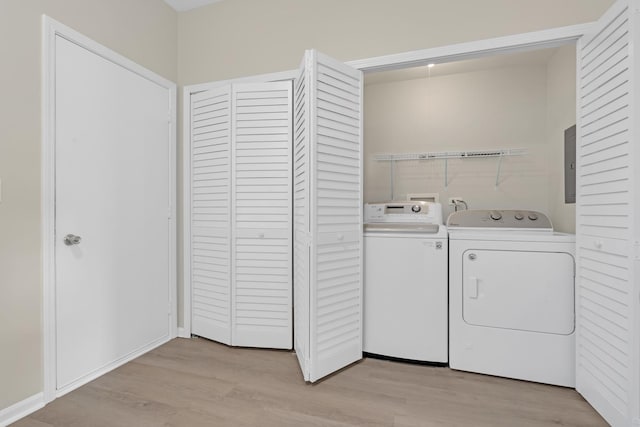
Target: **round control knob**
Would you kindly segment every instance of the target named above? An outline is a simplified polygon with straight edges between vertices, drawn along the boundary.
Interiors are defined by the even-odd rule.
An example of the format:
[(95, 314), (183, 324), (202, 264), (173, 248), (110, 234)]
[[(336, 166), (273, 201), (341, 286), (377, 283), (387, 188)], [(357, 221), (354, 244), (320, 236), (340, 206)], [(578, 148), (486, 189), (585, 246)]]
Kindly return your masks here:
[(536, 221), (538, 219), (538, 215), (534, 213), (530, 213), (528, 216), (528, 219), (532, 221)]
[(502, 219), (502, 214), (500, 212), (496, 211), (492, 211), (490, 214), (491, 219), (496, 220), (496, 221)]
[(515, 219), (519, 221), (524, 219), (524, 216), (520, 213), (516, 213), (515, 215)]
[(419, 213), (421, 210), (421, 206), (419, 205), (413, 205), (411, 208), (412, 212), (417, 213)]

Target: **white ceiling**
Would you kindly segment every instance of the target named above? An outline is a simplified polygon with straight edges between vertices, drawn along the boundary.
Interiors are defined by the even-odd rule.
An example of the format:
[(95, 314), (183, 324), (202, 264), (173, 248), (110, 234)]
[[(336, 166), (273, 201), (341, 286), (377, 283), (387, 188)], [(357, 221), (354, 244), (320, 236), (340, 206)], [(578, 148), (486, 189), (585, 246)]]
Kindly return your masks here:
[(163, 0), (177, 11), (185, 11), (221, 1), (223, 0)]
[(430, 69), (425, 66), (371, 73), (365, 74), (365, 83), (366, 85), (440, 76), (484, 70), (517, 66), (546, 65), (557, 48), (551, 48), (518, 53), (495, 55), (481, 58), (438, 64)]

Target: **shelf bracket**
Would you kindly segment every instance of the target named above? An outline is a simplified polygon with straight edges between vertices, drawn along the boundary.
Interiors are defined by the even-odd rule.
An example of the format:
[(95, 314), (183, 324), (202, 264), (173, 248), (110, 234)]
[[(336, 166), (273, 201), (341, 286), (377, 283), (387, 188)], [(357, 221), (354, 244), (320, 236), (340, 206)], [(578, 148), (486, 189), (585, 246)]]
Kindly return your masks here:
[(496, 176), (495, 185), (494, 189), (497, 190), (498, 187), (500, 182), (500, 178), (502, 162), (504, 157), (503, 155), (500, 155), (498, 159), (497, 171)]
[(445, 158), (444, 161), (444, 185), (445, 189), (448, 188), (448, 158)]
[(394, 159), (390, 160), (390, 183), (391, 201), (394, 201), (395, 199), (394, 184), (395, 186), (395, 166), (396, 162)]

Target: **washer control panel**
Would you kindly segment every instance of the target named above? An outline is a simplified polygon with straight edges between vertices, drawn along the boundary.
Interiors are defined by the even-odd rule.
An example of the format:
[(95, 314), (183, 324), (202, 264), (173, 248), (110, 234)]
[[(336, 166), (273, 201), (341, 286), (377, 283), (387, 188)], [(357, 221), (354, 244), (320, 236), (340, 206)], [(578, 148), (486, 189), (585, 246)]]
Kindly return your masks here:
[(364, 207), (364, 223), (418, 223), (443, 224), (442, 213), (442, 204), (422, 201), (395, 201), (393, 202), (371, 203), (366, 203)]
[(476, 228), (520, 229), (549, 230), (553, 230), (550, 219), (544, 214), (536, 211), (522, 210), (465, 210), (452, 213), (447, 220), (447, 227)]

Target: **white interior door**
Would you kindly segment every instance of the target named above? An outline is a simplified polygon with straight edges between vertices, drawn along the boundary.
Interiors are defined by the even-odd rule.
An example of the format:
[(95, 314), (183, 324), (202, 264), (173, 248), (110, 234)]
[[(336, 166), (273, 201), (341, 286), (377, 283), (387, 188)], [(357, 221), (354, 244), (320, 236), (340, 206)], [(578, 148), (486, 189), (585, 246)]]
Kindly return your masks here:
[[(170, 338), (171, 236), (170, 215), (171, 209), (171, 91), (131, 71), (58, 36), (56, 40), (55, 93), (55, 146), (56, 168), (55, 220), (56, 292), (56, 332), (57, 390), (71, 387), (123, 360)], [(63, 240), (69, 233), (81, 237), (69, 247)]]
[(296, 250), (294, 268), (296, 303), (303, 299), (301, 306), (296, 308), (296, 317), (302, 309), (300, 320), (296, 319), (295, 340), (296, 350), (305, 379), (313, 382), (358, 360), (362, 357), (362, 140), (362, 72), (314, 51), (307, 51), (298, 78), (295, 83), (294, 128), (295, 141), (294, 180), (295, 207), (294, 236)]
[(293, 109), (294, 132), (293, 137), (293, 204), (294, 208), (293, 215), (293, 273), (294, 299), (293, 303), (294, 317), (294, 349), (305, 380), (309, 381), (310, 365), (310, 294), (311, 272), (310, 268), (311, 244), (311, 158), (310, 135), (309, 127), (311, 123), (309, 103), (311, 96), (309, 79), (307, 67), (307, 57), (305, 56), (300, 67), (299, 73), (294, 82)]
[(576, 388), (612, 426), (639, 425), (640, 385), (638, 280), (640, 229), (640, 167), (640, 151), (638, 147), (639, 101), (638, 77), (640, 72), (640, 3), (636, 0), (620, 0), (600, 19), (591, 33), (580, 40), (578, 46), (577, 245), (577, 351)]
[(231, 153), (231, 90), (229, 85), (201, 92), (191, 96), (191, 219), (190, 235), (191, 253), (190, 257), (192, 312), (192, 333), (210, 339), (227, 344), (231, 344)]
[(291, 164), (292, 154), (292, 82), (263, 82), (258, 83), (232, 85), (232, 202), (233, 207), (232, 232), (233, 236), (232, 313), (232, 345), (243, 346), (292, 349), (292, 190)]

